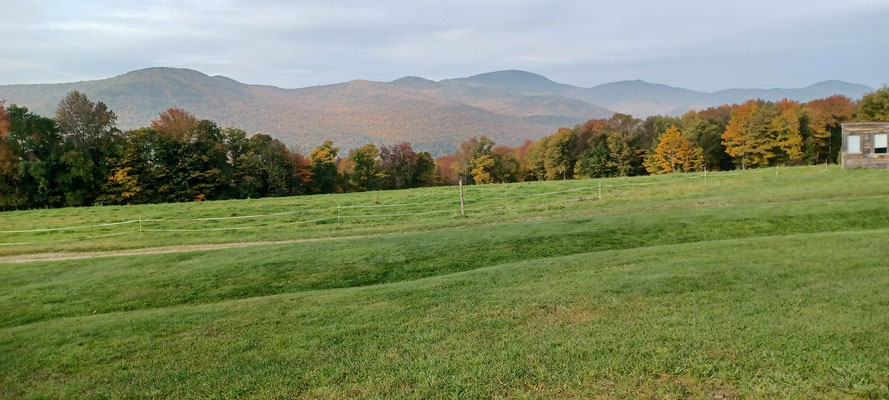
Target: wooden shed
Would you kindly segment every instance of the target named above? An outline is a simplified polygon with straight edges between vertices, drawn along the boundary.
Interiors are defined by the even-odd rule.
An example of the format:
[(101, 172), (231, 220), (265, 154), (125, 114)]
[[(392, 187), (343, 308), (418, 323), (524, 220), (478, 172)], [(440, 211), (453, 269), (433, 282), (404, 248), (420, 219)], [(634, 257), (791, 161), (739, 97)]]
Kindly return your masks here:
[(858, 168), (889, 169), (889, 122), (859, 122), (842, 124), (842, 168)]

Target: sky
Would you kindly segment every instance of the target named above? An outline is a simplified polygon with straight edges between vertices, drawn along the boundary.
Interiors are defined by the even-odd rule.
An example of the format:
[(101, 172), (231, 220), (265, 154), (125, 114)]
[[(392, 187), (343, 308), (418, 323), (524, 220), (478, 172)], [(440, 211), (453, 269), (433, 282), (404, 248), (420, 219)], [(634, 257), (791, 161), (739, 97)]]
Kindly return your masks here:
[(736, 88), (802, 87), (822, 80), (837, 79), (876, 87), (889, 82), (889, 0), (755, 0), (615, 1), (431, 0), (379, 1), (335, 0), (312, 2), (263, 0), (89, 1), (52, 1), (0, 0), (0, 84), (65, 82), (106, 78), (138, 69), (157, 66), (191, 68), (212, 75), (222, 75), (244, 82), (294, 88), (360, 79), (387, 81), (410, 75), (438, 80), (506, 69), (520, 69), (538, 73), (560, 82), (584, 86), (636, 79), (705, 91)]

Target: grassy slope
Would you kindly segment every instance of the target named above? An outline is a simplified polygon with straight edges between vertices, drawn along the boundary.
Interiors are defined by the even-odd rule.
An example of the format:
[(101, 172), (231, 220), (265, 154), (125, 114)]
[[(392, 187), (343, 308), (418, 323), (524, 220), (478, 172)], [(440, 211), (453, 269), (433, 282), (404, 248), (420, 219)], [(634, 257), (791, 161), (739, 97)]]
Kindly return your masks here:
[[(595, 199), (597, 180), (563, 181), (474, 186), (466, 187), (468, 218), (459, 218), (455, 213), (381, 218), (352, 218), (357, 215), (422, 212), (458, 208), (456, 203), (418, 205), (414, 207), (341, 209), (342, 219), (340, 225), (333, 220), (307, 224), (297, 224), (306, 220), (337, 217), (336, 206), (391, 204), (438, 201), (455, 201), (458, 197), (456, 187), (438, 187), (407, 190), (192, 203), (97, 207), (20, 211), (0, 213), (0, 230), (10, 230), (85, 225), (139, 219), (170, 219), (237, 216), (302, 211), (306, 213), (263, 218), (200, 222), (144, 223), (144, 229), (176, 229), (246, 227), (262, 228), (236, 231), (182, 232), (148, 232), (140, 237), (137, 224), (114, 226), (98, 229), (16, 234), (0, 234), (0, 256), (50, 251), (81, 251), (136, 248), (188, 244), (317, 238), (417, 231), (446, 227), (471, 226), (550, 217), (615, 215), (657, 210), (683, 210), (772, 203), (796, 200), (839, 199), (889, 195), (889, 189), (873, 171), (843, 171), (837, 168), (808, 167), (784, 169), (777, 178), (769, 171), (747, 171), (738, 176), (711, 174), (706, 187), (699, 176), (671, 176), (604, 179), (603, 201), (555, 202), (584, 198)], [(523, 195), (580, 188), (594, 187), (588, 191), (506, 200), (485, 200), (494, 197)], [(93, 240), (75, 240), (94, 236), (119, 233), (127, 235)], [(4, 244), (35, 241), (35, 245), (9, 246)], [(645, 186), (608, 186), (624, 184), (653, 184)]]
[[(303, 243), (194, 253), (0, 265), (0, 397), (889, 397), (889, 277), (882, 254), (889, 236), (884, 174), (873, 171), (791, 170), (782, 185), (767, 186), (762, 176), (741, 179), (719, 191), (676, 193), (664, 185), (629, 192), (638, 195), (637, 207), (615, 200), (592, 210), (531, 208), (499, 215), (519, 222), (460, 227), (390, 237)], [(535, 210), (551, 218), (529, 220)]]

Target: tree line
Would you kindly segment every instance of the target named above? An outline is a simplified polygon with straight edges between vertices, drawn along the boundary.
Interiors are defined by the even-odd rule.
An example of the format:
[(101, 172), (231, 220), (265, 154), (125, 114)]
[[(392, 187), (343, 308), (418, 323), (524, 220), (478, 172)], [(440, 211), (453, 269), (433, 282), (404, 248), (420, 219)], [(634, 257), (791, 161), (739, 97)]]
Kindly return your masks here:
[(604, 177), (760, 167), (778, 164), (818, 164), (836, 161), (840, 147), (840, 124), (847, 121), (889, 121), (889, 89), (885, 86), (856, 102), (844, 96), (834, 96), (802, 104), (787, 100), (772, 102), (757, 100), (688, 112), (680, 117), (659, 115), (641, 119), (618, 113), (607, 119), (594, 119), (518, 147), (497, 146), (483, 135), (461, 143), (456, 153), (434, 158), (427, 152), (416, 152), (408, 142), (383, 147), (369, 144), (342, 154), (332, 141), (326, 141), (306, 154), (264, 134), (249, 135), (238, 128), (221, 128), (211, 121), (199, 119), (185, 110), (172, 108), (163, 112), (149, 126), (124, 132), (117, 128), (115, 114), (103, 102), (94, 102), (81, 92), (70, 92), (60, 103), (53, 118), (42, 117), (21, 106), (0, 104), (0, 208), (9, 209), (116, 204), (138, 204), (396, 189), (464, 183), (488, 183)]
[(836, 163), (841, 149), (841, 124), (850, 121), (876, 121), (889, 122), (889, 87), (883, 87), (857, 101), (838, 95), (802, 103), (785, 99), (777, 102), (751, 100), (742, 104), (726, 105), (688, 112), (681, 116), (657, 115), (642, 119), (618, 113), (607, 119), (595, 119), (571, 128), (563, 128), (554, 134), (516, 148), (494, 147), (492, 142), (483, 137), (464, 142), (455, 154), (436, 158), (439, 182), (452, 185), (462, 178), (466, 182), (482, 183), (610, 177), (697, 171), (741, 169), (779, 165), (796, 165)]

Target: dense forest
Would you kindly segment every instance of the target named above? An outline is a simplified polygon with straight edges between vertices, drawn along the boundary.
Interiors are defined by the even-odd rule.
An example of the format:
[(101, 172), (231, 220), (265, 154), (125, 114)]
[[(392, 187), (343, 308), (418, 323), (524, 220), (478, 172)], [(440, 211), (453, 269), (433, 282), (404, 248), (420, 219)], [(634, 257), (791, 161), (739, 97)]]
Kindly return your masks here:
[(408, 142), (383, 147), (369, 144), (342, 154), (332, 141), (326, 141), (306, 154), (264, 134), (251, 135), (237, 128), (221, 128), (211, 121), (201, 120), (184, 110), (171, 108), (160, 114), (150, 126), (123, 132), (116, 127), (116, 116), (103, 102), (93, 102), (80, 92), (71, 92), (60, 103), (53, 118), (42, 117), (21, 106), (0, 104), (0, 206), (3, 210), (48, 207), (174, 202), (410, 188), (463, 182), (479, 184), (505, 182), (623, 176), (786, 165), (836, 163), (840, 147), (840, 124), (847, 121), (889, 121), (889, 89), (885, 86), (856, 102), (841, 95), (800, 103), (788, 100), (773, 102), (754, 100), (689, 112), (682, 116), (652, 116), (643, 120), (624, 114), (589, 121), (516, 148), (497, 145), (483, 135), (463, 142), (454, 154), (434, 158), (427, 152), (416, 152)]

